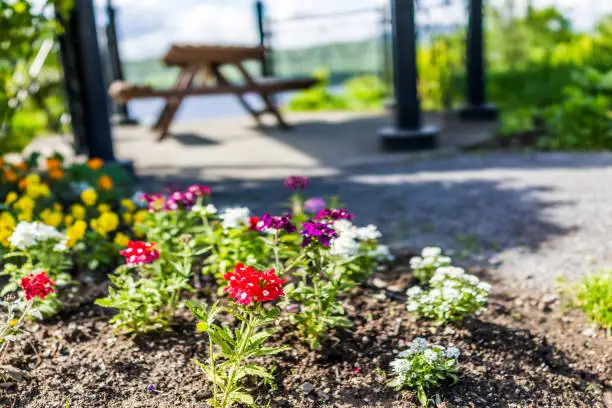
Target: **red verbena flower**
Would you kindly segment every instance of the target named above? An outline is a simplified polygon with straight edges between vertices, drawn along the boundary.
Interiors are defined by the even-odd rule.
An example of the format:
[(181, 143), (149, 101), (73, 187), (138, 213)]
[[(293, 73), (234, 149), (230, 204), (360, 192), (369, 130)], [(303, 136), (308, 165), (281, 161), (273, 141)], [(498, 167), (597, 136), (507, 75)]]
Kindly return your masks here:
[(38, 297), (42, 300), (48, 295), (55, 292), (55, 287), (54, 289), (55, 282), (49, 279), (47, 275), (45, 270), (37, 274), (31, 274), (21, 279), (20, 285), (24, 292), (26, 300), (30, 300), (36, 297)]
[(249, 230), (256, 231), (258, 230), (258, 225), (260, 221), (260, 217), (255, 216), (251, 216), (250, 218), (249, 216)]
[(224, 288), (224, 291), (229, 293), (229, 297), (236, 299), (236, 303), (240, 305), (249, 305), (254, 302), (263, 302), (272, 301), (284, 295), (283, 286), (287, 279), (282, 279), (277, 276), (274, 269), (266, 271), (259, 271), (250, 266), (238, 263), (233, 271), (228, 272), (224, 275), (224, 279), (228, 281), (228, 286)]
[(151, 263), (159, 258), (159, 253), (154, 247), (154, 243), (145, 242), (141, 241), (129, 241), (127, 248), (119, 252), (123, 257), (124, 255), (127, 265), (141, 265)]

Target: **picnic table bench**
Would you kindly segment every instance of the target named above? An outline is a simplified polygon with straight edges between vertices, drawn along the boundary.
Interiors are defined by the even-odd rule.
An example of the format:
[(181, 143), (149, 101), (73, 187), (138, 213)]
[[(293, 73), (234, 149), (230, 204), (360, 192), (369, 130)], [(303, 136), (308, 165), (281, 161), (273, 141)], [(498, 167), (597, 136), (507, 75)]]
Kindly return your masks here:
[[(255, 79), (244, 66), (246, 60), (258, 60), (262, 62), (265, 54), (265, 48), (259, 47), (204, 45), (173, 45), (161, 59), (167, 66), (180, 67), (180, 72), (173, 88), (165, 89), (156, 89), (146, 85), (135, 85), (117, 81), (110, 85), (109, 92), (112, 98), (124, 104), (133, 99), (158, 97), (166, 99), (165, 105), (152, 129), (158, 133), (158, 140), (162, 140), (167, 136), (169, 128), (184, 98), (188, 96), (197, 95), (234, 94), (245, 109), (261, 125), (260, 116), (266, 113), (274, 115), (280, 127), (284, 129), (290, 128), (271, 97), (275, 93), (309, 88), (315, 84), (316, 80), (312, 78), (299, 78), (291, 79), (267, 78)], [(221, 70), (221, 66), (235, 66), (243, 78), (243, 83), (232, 83)], [(245, 98), (246, 93), (259, 94), (264, 104), (263, 110), (256, 110)], [(213, 85), (193, 86), (194, 80), (199, 73), (205, 80), (212, 80)]]

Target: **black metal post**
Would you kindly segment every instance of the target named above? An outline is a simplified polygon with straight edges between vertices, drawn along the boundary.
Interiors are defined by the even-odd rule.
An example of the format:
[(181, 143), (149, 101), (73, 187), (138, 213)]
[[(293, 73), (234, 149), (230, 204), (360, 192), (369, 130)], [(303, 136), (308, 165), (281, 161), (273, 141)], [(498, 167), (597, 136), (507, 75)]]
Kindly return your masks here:
[(467, 106), (459, 110), (459, 114), (461, 118), (469, 120), (493, 120), (497, 118), (497, 110), (495, 106), (486, 102), (486, 79), (484, 51), (483, 20), (483, 0), (470, 0), (469, 7), (469, 19), (467, 32), (466, 53), (467, 83)]
[(256, 13), (257, 23), (259, 38), (259, 45), (265, 49), (264, 58), (262, 62), (262, 75), (265, 77), (274, 76), (273, 69), (270, 44), (269, 38), (270, 34), (267, 30), (265, 13), (264, 6), (263, 2), (260, 0), (255, 1), (255, 9)]
[[(73, 131), (75, 139), (75, 150), (80, 154), (87, 154), (90, 158), (97, 157), (109, 162), (116, 162), (111, 134), (107, 101), (107, 95), (104, 80), (99, 46), (97, 37), (94, 12), (92, 0), (76, 0), (69, 21), (63, 23), (65, 30), (60, 40), (64, 77), (69, 103)], [(131, 162), (121, 162), (123, 167), (133, 172)]]
[[(112, 0), (107, 0), (107, 6), (106, 8), (108, 20), (105, 28), (108, 52), (108, 56), (110, 65), (111, 79), (113, 81), (119, 80), (120, 81), (124, 81), (124, 76), (118, 44), (118, 39), (116, 27), (116, 11), (112, 4)], [(112, 105), (115, 117), (114, 120), (118, 125), (135, 125), (139, 123), (135, 119), (130, 117), (127, 104), (112, 101)]]
[(391, 12), (392, 16), (393, 48), (393, 70), (395, 97), (396, 101), (395, 108), (395, 126), (384, 128), (378, 132), (381, 139), (381, 145), (384, 150), (415, 150), (432, 148), (436, 146), (436, 137), (439, 130), (433, 126), (422, 126), (421, 119), (420, 103), (418, 95), (417, 80), (415, 9), (414, 0), (392, 0)]
[(381, 16), (381, 69), (380, 78), (387, 87), (391, 88), (391, 75), (392, 71), (389, 46), (390, 45), (389, 24), (390, 20), (388, 3), (380, 8)]

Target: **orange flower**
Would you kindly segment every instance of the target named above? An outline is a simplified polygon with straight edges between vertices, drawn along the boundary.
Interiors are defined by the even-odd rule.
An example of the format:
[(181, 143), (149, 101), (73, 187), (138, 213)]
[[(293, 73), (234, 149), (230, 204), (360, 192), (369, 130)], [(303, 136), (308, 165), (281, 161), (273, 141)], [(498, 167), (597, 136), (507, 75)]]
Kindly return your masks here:
[(4, 176), (7, 181), (9, 182), (13, 182), (17, 181), (18, 176), (17, 175), (14, 171), (7, 169), (4, 172)]
[(28, 164), (25, 162), (23, 161), (15, 165), (16, 168), (22, 171), (27, 171), (28, 169)]
[(49, 177), (53, 180), (59, 180), (63, 178), (64, 174), (63, 170), (60, 168), (56, 168), (49, 171)]
[(20, 180), (19, 179), (18, 188), (21, 190), (23, 190), (27, 188), (27, 180), (25, 178)]
[(0, 159), (0, 167), (3, 167), (4, 163), (3, 159), (1, 157)]
[(57, 158), (54, 157), (46, 159), (46, 166), (49, 171), (51, 171), (56, 170), (61, 168), (62, 164), (61, 160), (60, 160)]
[(87, 165), (90, 169), (94, 170), (98, 170), (104, 165), (104, 161), (102, 159), (98, 158), (92, 158), (87, 161)]
[(106, 175), (102, 175), (98, 180), (98, 188), (101, 190), (109, 190), (113, 188), (113, 183), (112, 178)]

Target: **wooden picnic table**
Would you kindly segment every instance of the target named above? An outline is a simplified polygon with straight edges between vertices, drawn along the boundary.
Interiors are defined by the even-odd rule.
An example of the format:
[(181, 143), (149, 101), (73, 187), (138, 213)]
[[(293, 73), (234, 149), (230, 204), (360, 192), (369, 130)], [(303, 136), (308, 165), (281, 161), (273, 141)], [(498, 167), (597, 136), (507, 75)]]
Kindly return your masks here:
[[(267, 78), (255, 79), (244, 66), (245, 61), (252, 60), (263, 62), (266, 50), (262, 47), (203, 45), (173, 45), (161, 60), (168, 66), (181, 68), (174, 87), (167, 89), (155, 89), (146, 85), (134, 85), (123, 82), (114, 82), (108, 91), (115, 100), (125, 103), (133, 99), (157, 97), (165, 98), (166, 102), (153, 128), (158, 134), (158, 140), (162, 140), (167, 136), (169, 128), (184, 98), (188, 96), (197, 95), (234, 94), (245, 109), (260, 125), (260, 116), (268, 112), (273, 115), (281, 128), (290, 129), (271, 96), (275, 93), (309, 88), (317, 82), (312, 78), (297, 78), (291, 79)], [(242, 76), (243, 82), (233, 84), (221, 70), (222, 66), (234, 66)], [(246, 93), (253, 93), (259, 95), (264, 104), (263, 110), (256, 110), (245, 98)], [(199, 75), (212, 85), (193, 87), (194, 80)]]

